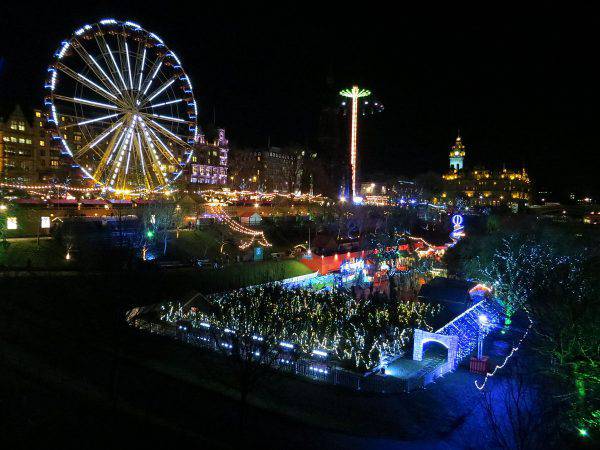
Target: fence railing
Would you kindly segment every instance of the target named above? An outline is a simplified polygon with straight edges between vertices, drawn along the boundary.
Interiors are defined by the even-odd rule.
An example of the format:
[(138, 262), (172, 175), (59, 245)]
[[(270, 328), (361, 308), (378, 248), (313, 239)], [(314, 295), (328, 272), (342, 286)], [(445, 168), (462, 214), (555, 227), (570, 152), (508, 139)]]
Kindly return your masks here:
[[(272, 365), (275, 369), (301, 376), (317, 381), (354, 390), (375, 393), (409, 393), (424, 386), (425, 374), (414, 378), (402, 379), (383, 375), (379, 373), (364, 375), (341, 368), (331, 361), (303, 358), (295, 359), (291, 357), (279, 357), (274, 360)], [(163, 322), (154, 322), (138, 317), (132, 319), (131, 324), (135, 327), (142, 330), (176, 339), (187, 344), (205, 348), (216, 352), (219, 344), (208, 331), (195, 328), (184, 330), (178, 329), (176, 325)]]

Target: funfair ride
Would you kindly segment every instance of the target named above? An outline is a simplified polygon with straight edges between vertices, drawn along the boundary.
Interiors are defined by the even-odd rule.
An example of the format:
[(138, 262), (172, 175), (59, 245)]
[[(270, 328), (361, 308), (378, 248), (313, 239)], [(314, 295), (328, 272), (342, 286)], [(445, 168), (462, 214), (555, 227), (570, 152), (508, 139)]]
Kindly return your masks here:
[[(351, 89), (344, 89), (338, 93), (343, 97), (349, 98), (351, 103), (350, 108), (350, 136), (349, 140), (350, 154), (350, 166), (351, 176), (350, 195), (354, 203), (361, 203), (363, 199), (359, 196), (360, 191), (357, 187), (358, 182), (357, 169), (358, 137), (358, 122), (359, 110), (362, 110), (363, 116), (368, 110), (370, 113), (383, 111), (383, 105), (379, 102), (375, 101), (371, 103), (367, 100), (363, 100), (361, 105), (360, 100), (371, 95), (371, 91), (354, 85)], [(344, 108), (346, 105), (346, 100), (341, 104)]]
[(91, 185), (111, 193), (126, 195), (137, 195), (160, 192), (182, 175), (184, 167), (189, 163), (198, 134), (197, 121), (197, 107), (190, 80), (176, 54), (167, 47), (162, 39), (133, 22), (105, 19), (91, 25), (84, 25), (62, 42), (48, 71), (45, 87), (49, 92), (45, 100), (54, 140), (60, 141), (62, 152), (70, 157)]

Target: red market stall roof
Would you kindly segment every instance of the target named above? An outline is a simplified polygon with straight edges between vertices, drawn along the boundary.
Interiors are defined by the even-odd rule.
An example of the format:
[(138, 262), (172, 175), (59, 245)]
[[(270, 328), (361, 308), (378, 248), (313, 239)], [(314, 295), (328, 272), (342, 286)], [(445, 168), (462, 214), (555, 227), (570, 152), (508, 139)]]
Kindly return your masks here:
[(45, 200), (36, 198), (23, 198), (21, 199), (16, 199), (12, 202), (16, 204), (27, 205), (43, 205), (46, 203)]
[(58, 206), (76, 206), (78, 203), (77, 199), (49, 199), (47, 203)]
[(131, 200), (123, 199), (112, 199), (108, 201), (113, 205), (117, 206), (119, 205), (128, 206), (132, 205), (132, 201)]
[(240, 214), (240, 217), (251, 217), (255, 214), (260, 215), (258, 212), (254, 211), (247, 211)]
[(107, 203), (107, 201), (103, 199), (81, 199), (80, 202), (83, 205), (106, 205)]
[(133, 201), (138, 205), (145, 205), (159, 203), (155, 200), (147, 199), (137, 199)]

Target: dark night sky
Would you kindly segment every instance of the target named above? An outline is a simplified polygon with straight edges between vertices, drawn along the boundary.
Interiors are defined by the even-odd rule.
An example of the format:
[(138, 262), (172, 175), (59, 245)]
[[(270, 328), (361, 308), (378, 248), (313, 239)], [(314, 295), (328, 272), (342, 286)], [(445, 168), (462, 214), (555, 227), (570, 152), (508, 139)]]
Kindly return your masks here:
[[(240, 146), (264, 146), (269, 135), (274, 146), (315, 141), (318, 115), (323, 102), (334, 100), (336, 91), (355, 82), (372, 90), (385, 105), (386, 111), (368, 122), (362, 141), (363, 172), (384, 171), (391, 175), (411, 175), (429, 170), (442, 171), (447, 167), (447, 151), (459, 127), (467, 147), (467, 165), (482, 163), (492, 166), (527, 167), (540, 188), (596, 190), (599, 184), (593, 163), (598, 149), (597, 72), (599, 20), (588, 11), (537, 10), (535, 15), (513, 10), (488, 12), (477, 17), (456, 11), (435, 11), (433, 4), (427, 12), (413, 13), (363, 7), (354, 27), (348, 19), (353, 12), (348, 4), (332, 12), (305, 6), (302, 10), (290, 5), (280, 9), (238, 9), (235, 5), (214, 7), (214, 2), (197, 2), (195, 7), (180, 2), (158, 8), (146, 1), (137, 7), (120, 2), (89, 5), (83, 1), (74, 6), (29, 7), (0, 16), (0, 101), (18, 101), (31, 107), (41, 104), (44, 71), (60, 41), (82, 24), (108, 17), (133, 20), (162, 37), (170, 48), (177, 52), (192, 80), (201, 113), (201, 125), (212, 121), (214, 107), (218, 124), (226, 127), (231, 140)], [(329, 72), (333, 73), (335, 90), (327, 93), (325, 79)]]

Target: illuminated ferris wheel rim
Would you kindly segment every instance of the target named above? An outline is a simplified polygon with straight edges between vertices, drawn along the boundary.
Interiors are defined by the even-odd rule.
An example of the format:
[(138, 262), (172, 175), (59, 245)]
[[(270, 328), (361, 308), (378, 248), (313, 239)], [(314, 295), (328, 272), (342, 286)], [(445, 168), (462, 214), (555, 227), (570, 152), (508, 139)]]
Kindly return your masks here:
[[(52, 138), (61, 141), (63, 153), (70, 156), (86, 178), (91, 179), (99, 186), (108, 191), (117, 192), (159, 192), (182, 175), (184, 167), (189, 163), (193, 154), (192, 146), (198, 138), (197, 107), (191, 83), (179, 59), (174, 52), (168, 49), (161, 38), (132, 21), (120, 21), (113, 19), (104, 19), (92, 25), (85, 25), (73, 32), (70, 38), (63, 41), (54, 55), (54, 60), (48, 69), (48, 76), (45, 86), (50, 92), (44, 101), (49, 110), (48, 119), (56, 131)], [(74, 154), (64, 136), (65, 128), (75, 126), (81, 128), (93, 123), (95, 128), (110, 120), (110, 124)], [(81, 120), (76, 124), (61, 125), (58, 119), (61, 114), (61, 101), (72, 102), (74, 111), (85, 108), (97, 108), (106, 110), (100, 116)], [(125, 186), (131, 159), (132, 151), (144, 173), (145, 186), (131, 189), (120, 189), (114, 185), (116, 180)], [(59, 73), (68, 77), (81, 92), (85, 88), (101, 100), (79, 96), (67, 97), (58, 93)], [(113, 135), (107, 148), (94, 171), (79, 162), (83, 154), (92, 150), (98, 155), (95, 147)], [(63, 58), (71, 54), (79, 57), (84, 64), (84, 73), (75, 71), (65, 64)], [(187, 117), (159, 114), (155, 109), (168, 106), (171, 110), (175, 105), (179, 114), (179, 104), (187, 108)], [(99, 53), (92, 55), (83, 43), (87, 40), (96, 42)], [(173, 143), (183, 151), (184, 157), (180, 160), (171, 150)], [(119, 48), (111, 49), (104, 35), (113, 37), (117, 42)], [(181, 98), (172, 98), (176, 85), (182, 90)], [(187, 127), (187, 132), (173, 132), (173, 123), (178, 127)], [(112, 177), (101, 178), (102, 171), (113, 172)], [(156, 54), (154, 61), (150, 61), (151, 55), (146, 60), (147, 50)], [(175, 169), (167, 175), (165, 161)], [(124, 175), (120, 168), (127, 153)], [(165, 81), (165, 72), (168, 67), (171, 73)], [(168, 94), (168, 102), (160, 98)], [(152, 164), (144, 163), (147, 158)], [(136, 41), (138, 54), (134, 49)]]

